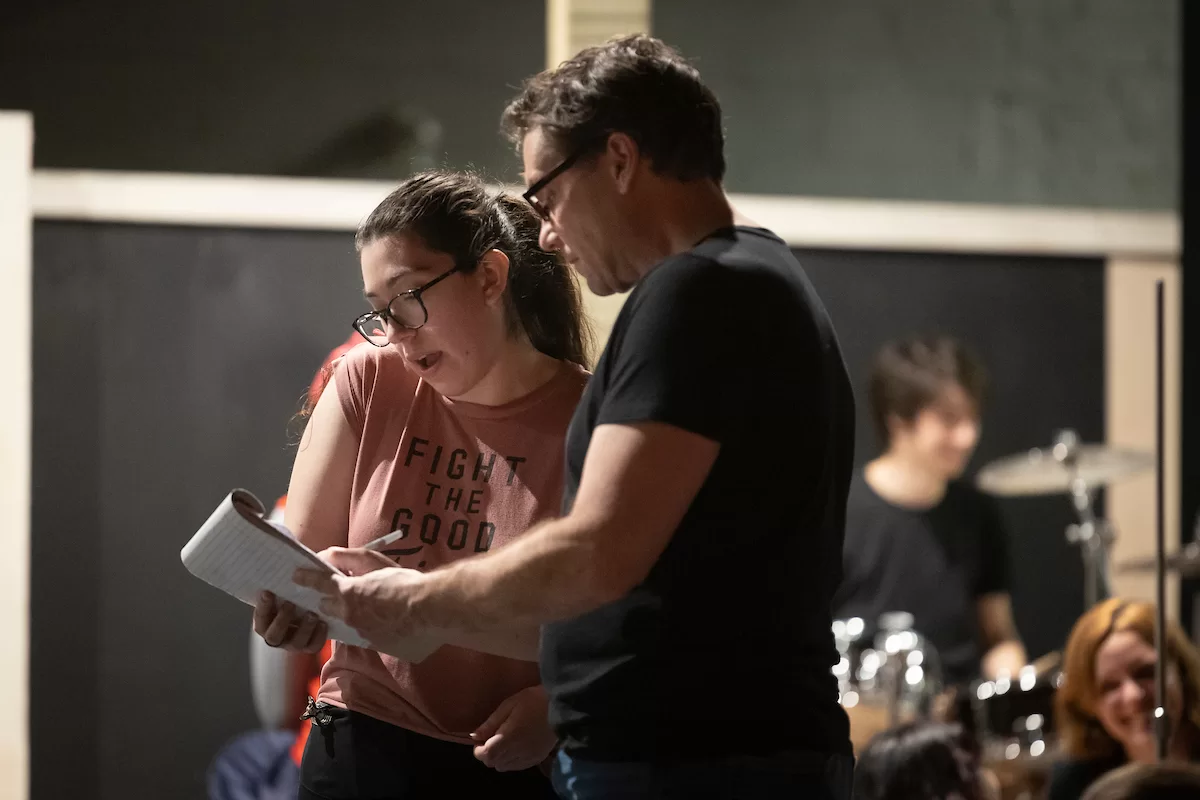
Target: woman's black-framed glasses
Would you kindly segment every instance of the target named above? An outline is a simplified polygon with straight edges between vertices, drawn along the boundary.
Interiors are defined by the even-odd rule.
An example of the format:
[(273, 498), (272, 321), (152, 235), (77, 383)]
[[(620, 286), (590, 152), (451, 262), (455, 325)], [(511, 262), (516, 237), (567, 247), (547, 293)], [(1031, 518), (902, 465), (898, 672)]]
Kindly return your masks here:
[(570, 154), (561, 162), (526, 189), (522, 196), (542, 219), (549, 219), (549, 209), (537, 197), (553, 180), (576, 164), (581, 158), (595, 150), (601, 144), (607, 142), (608, 132), (587, 141)]
[(361, 315), (353, 321), (353, 328), (369, 342), (378, 347), (386, 347), (389, 343), (389, 323), (406, 329), (415, 330), (421, 328), (428, 321), (428, 311), (422, 299), (422, 294), (453, 273), (460, 271), (460, 267), (456, 266), (418, 287), (399, 293), (382, 310), (369, 312)]

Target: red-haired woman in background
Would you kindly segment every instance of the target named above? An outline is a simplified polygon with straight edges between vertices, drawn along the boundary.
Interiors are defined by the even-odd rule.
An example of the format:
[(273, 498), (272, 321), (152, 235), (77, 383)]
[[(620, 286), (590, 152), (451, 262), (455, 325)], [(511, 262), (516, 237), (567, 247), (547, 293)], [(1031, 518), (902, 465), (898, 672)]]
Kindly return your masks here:
[[(1128, 762), (1153, 762), (1156, 758), (1155, 716), (1155, 605), (1148, 603), (1111, 598), (1086, 611), (1071, 631), (1064, 657), (1064, 682), (1056, 698), (1056, 723), (1067, 760), (1055, 765), (1048, 794), (1050, 800), (1075, 800), (1100, 776)], [(1194, 762), (1200, 755), (1200, 656), (1179, 627), (1169, 622), (1166, 633), (1166, 712), (1169, 722), (1168, 759)]]
[[(307, 696), (317, 694), (322, 666), (330, 657), (331, 647), (328, 641), (319, 653), (296, 653), (269, 647), (258, 634), (251, 633), (249, 654), (252, 697), (260, 729), (240, 736), (223, 748), (210, 767), (207, 783), (209, 800), (292, 800), (298, 793), (300, 762), (310, 728), (301, 718)], [(339, 359), (353, 347), (365, 343), (359, 334), (355, 333), (328, 354), (310, 384), (302, 416), (306, 416), (318, 401)], [(269, 519), (282, 524), (287, 495), (279, 498)]]

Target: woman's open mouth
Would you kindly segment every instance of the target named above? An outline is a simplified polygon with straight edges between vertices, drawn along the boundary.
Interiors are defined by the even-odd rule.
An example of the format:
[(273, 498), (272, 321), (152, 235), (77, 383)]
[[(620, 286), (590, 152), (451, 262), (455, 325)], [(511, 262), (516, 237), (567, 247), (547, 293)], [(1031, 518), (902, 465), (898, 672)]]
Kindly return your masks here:
[(428, 372), (434, 369), (440, 361), (442, 354), (439, 352), (431, 352), (419, 357), (408, 357), (407, 359), (412, 366), (419, 372)]

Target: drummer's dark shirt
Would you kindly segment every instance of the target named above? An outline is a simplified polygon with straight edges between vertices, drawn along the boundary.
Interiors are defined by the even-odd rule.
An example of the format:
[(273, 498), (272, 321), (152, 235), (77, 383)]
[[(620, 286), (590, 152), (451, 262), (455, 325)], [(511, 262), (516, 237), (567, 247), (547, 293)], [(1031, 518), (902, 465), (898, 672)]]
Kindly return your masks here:
[(981, 651), (976, 602), (981, 595), (1009, 591), (1008, 544), (996, 509), (989, 499), (966, 483), (951, 482), (942, 501), (930, 509), (907, 509), (887, 502), (870, 487), (860, 470), (855, 475), (849, 492), (844, 553), (844, 579), (833, 600), (836, 618), (862, 617), (870, 635), (880, 615), (892, 611), (906, 611), (914, 616), (914, 628), (931, 643), (942, 661), (943, 678), (949, 683), (964, 683), (978, 676)]

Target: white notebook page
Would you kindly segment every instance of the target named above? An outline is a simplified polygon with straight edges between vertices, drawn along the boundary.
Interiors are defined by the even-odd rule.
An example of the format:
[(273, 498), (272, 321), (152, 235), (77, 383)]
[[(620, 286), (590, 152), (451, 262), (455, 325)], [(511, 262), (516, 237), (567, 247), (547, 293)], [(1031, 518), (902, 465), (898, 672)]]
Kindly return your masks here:
[[(318, 610), (322, 595), (313, 589), (297, 586), (291, 579), (298, 568), (325, 570), (332, 574), (337, 570), (319, 559), (315, 553), (283, 530), (265, 530), (244, 517), (235, 506), (235, 498), (244, 502), (244, 512), (258, 517), (260, 525), (273, 527), (261, 520), (261, 504), (249, 493), (238, 490), (227, 496), (181, 551), (182, 564), (196, 577), (250, 605), (254, 605), (259, 592), (268, 591), (298, 607), (317, 614), (329, 627), (329, 638), (360, 647), (370, 647), (369, 643), (342, 620), (323, 614)], [(398, 643), (389, 643), (387, 653), (409, 661), (421, 661), (437, 647), (437, 643), (424, 637), (411, 637)]]

